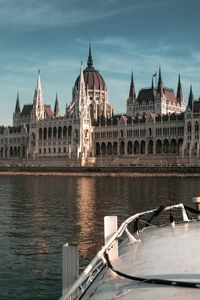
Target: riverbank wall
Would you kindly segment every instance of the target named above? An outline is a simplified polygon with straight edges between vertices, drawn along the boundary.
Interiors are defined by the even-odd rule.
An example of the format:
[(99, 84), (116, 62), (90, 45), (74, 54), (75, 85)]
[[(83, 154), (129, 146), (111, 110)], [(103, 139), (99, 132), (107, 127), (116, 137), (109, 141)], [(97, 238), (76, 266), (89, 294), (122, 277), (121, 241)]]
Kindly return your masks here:
[(200, 166), (165, 166), (160, 167), (156, 166), (147, 167), (143, 166), (119, 167), (70, 167), (62, 166), (64, 167), (58, 166), (59, 167), (53, 166), (0, 166), (0, 175), (5, 174), (46, 174), (61, 174), (65, 175), (66, 174), (70, 175), (78, 174), (82, 175), (86, 174), (91, 175), (97, 174), (101, 175), (105, 174), (141, 174), (146, 175), (150, 174), (155, 175), (163, 174), (163, 176), (167, 176), (169, 174), (173, 174), (178, 176), (180, 174), (195, 174), (200, 176)]

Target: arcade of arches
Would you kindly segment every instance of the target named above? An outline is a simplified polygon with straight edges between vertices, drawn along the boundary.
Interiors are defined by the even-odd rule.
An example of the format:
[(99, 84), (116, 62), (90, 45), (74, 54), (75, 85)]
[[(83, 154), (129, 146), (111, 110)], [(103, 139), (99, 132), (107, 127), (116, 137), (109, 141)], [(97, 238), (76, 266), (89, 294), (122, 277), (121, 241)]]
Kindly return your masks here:
[(183, 139), (181, 138), (177, 141), (174, 139), (169, 140), (167, 139), (162, 140), (158, 139), (155, 144), (152, 139), (147, 142), (145, 140), (141, 140), (141, 141), (136, 140), (133, 142), (128, 140), (126, 144), (123, 140), (119, 143), (115, 142), (117, 141), (111, 142), (101, 142), (103, 143), (96, 142), (96, 156), (103, 155), (107, 156), (112, 155), (129, 155), (150, 154), (165, 154), (169, 153), (176, 154), (180, 154), (181, 152), (181, 148), (183, 143)]

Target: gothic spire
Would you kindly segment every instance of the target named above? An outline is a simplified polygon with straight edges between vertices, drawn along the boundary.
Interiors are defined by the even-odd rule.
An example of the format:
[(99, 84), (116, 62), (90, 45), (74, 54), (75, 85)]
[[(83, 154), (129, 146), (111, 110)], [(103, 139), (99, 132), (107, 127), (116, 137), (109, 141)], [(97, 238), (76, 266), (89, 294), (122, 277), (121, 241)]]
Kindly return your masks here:
[(40, 71), (39, 69), (38, 72), (38, 77), (36, 90), (42, 90), (41, 85)]
[(17, 96), (15, 109), (15, 113), (20, 113), (21, 112), (20, 107), (19, 98), (19, 94), (17, 91)]
[(160, 96), (161, 98), (163, 95), (163, 87), (162, 78), (161, 71), (161, 67), (159, 67), (159, 76), (158, 81), (157, 92)]
[(81, 61), (80, 73), (78, 87), (78, 96), (76, 108), (76, 116), (78, 119), (85, 109), (86, 101), (87, 100), (85, 87), (85, 83), (83, 69), (82, 63)]
[(135, 89), (134, 84), (133, 75), (133, 71), (131, 74), (131, 80), (129, 94), (129, 98), (130, 100), (134, 100), (136, 97)]
[(60, 112), (58, 100), (57, 94), (56, 92), (56, 96), (54, 110), (54, 116), (57, 117), (60, 115)]
[(40, 71), (39, 69), (38, 74), (37, 85), (35, 90), (33, 102), (34, 110), (34, 118), (39, 119), (43, 119), (44, 117), (44, 107), (43, 102), (42, 89), (41, 84)]
[(176, 98), (178, 103), (181, 104), (183, 101), (183, 94), (181, 82), (180, 77), (180, 72), (179, 74), (178, 80), (177, 93), (177, 97)]
[(192, 112), (193, 110), (194, 102), (194, 98), (192, 89), (192, 85), (190, 85), (190, 89), (188, 102), (188, 106), (191, 110)]
[(88, 68), (92, 68), (93, 66), (93, 61), (91, 51), (91, 43), (90, 41), (89, 48), (89, 53), (87, 63)]

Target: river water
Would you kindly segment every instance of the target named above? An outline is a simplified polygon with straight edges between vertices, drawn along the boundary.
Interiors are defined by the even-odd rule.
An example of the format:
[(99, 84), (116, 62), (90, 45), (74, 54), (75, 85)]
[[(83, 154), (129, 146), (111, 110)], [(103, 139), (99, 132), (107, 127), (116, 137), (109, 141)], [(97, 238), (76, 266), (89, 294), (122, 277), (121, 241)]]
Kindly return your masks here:
[(103, 177), (70, 177), (38, 176), (0, 176), (0, 300), (17, 299), (21, 300), (28, 299), (58, 299), (61, 295), (61, 281), (62, 245), (66, 242), (77, 243), (79, 247), (82, 266), (86, 265), (103, 243), (103, 216), (108, 215), (118, 215), (120, 223), (127, 217), (136, 212), (152, 208), (161, 204), (169, 204), (169, 190), (173, 203), (183, 202), (189, 204), (192, 197), (200, 195), (200, 178), (156, 178), (145, 177), (141, 178)]

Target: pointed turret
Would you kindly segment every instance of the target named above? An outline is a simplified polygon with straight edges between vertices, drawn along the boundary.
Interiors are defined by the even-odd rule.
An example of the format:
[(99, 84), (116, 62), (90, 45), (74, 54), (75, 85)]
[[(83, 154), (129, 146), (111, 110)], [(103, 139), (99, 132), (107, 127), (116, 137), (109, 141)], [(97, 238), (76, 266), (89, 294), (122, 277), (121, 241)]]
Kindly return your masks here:
[(17, 96), (15, 110), (13, 114), (13, 126), (16, 127), (20, 124), (21, 115), (19, 114), (21, 113), (20, 106), (19, 98), (19, 94), (17, 91)]
[(158, 80), (157, 93), (161, 96), (159, 97), (163, 97), (163, 87), (162, 78), (161, 71), (161, 67), (159, 67), (159, 76)]
[(78, 97), (76, 107), (76, 115), (75, 113), (76, 118), (80, 118), (79, 117), (84, 114), (83, 113), (86, 109), (86, 102), (87, 100), (85, 86), (85, 82), (84, 78), (82, 62), (81, 61), (80, 73), (78, 87)]
[(193, 113), (194, 102), (194, 98), (192, 89), (192, 85), (190, 85), (190, 89), (188, 101), (188, 108), (190, 108)]
[(15, 109), (15, 113), (16, 113), (20, 114), (21, 110), (20, 109), (19, 94), (17, 91), (17, 96)]
[(87, 63), (88, 68), (93, 68), (93, 61), (91, 51), (91, 43), (90, 41), (89, 48), (89, 53)]
[(58, 100), (57, 94), (56, 92), (56, 96), (54, 110), (54, 116), (57, 117), (60, 115), (60, 112)]
[(41, 85), (40, 70), (38, 72), (38, 77), (37, 84), (34, 95), (33, 104), (33, 114), (34, 120), (44, 119), (44, 107), (43, 102), (42, 89)]
[(79, 85), (79, 94), (80, 92), (80, 91), (84, 89), (85, 92), (85, 83), (83, 69), (83, 65), (82, 64), (84, 63), (81, 62), (80, 72)]
[(129, 100), (132, 100), (133, 101), (136, 97), (135, 89), (133, 77), (133, 71), (131, 74), (131, 80), (129, 94)]
[(180, 74), (179, 73), (178, 82), (177, 90), (177, 94), (176, 98), (178, 103), (181, 104), (183, 101), (183, 94), (181, 82), (180, 78)]
[(152, 76), (152, 84), (151, 87), (153, 91), (154, 89), (154, 81)]

